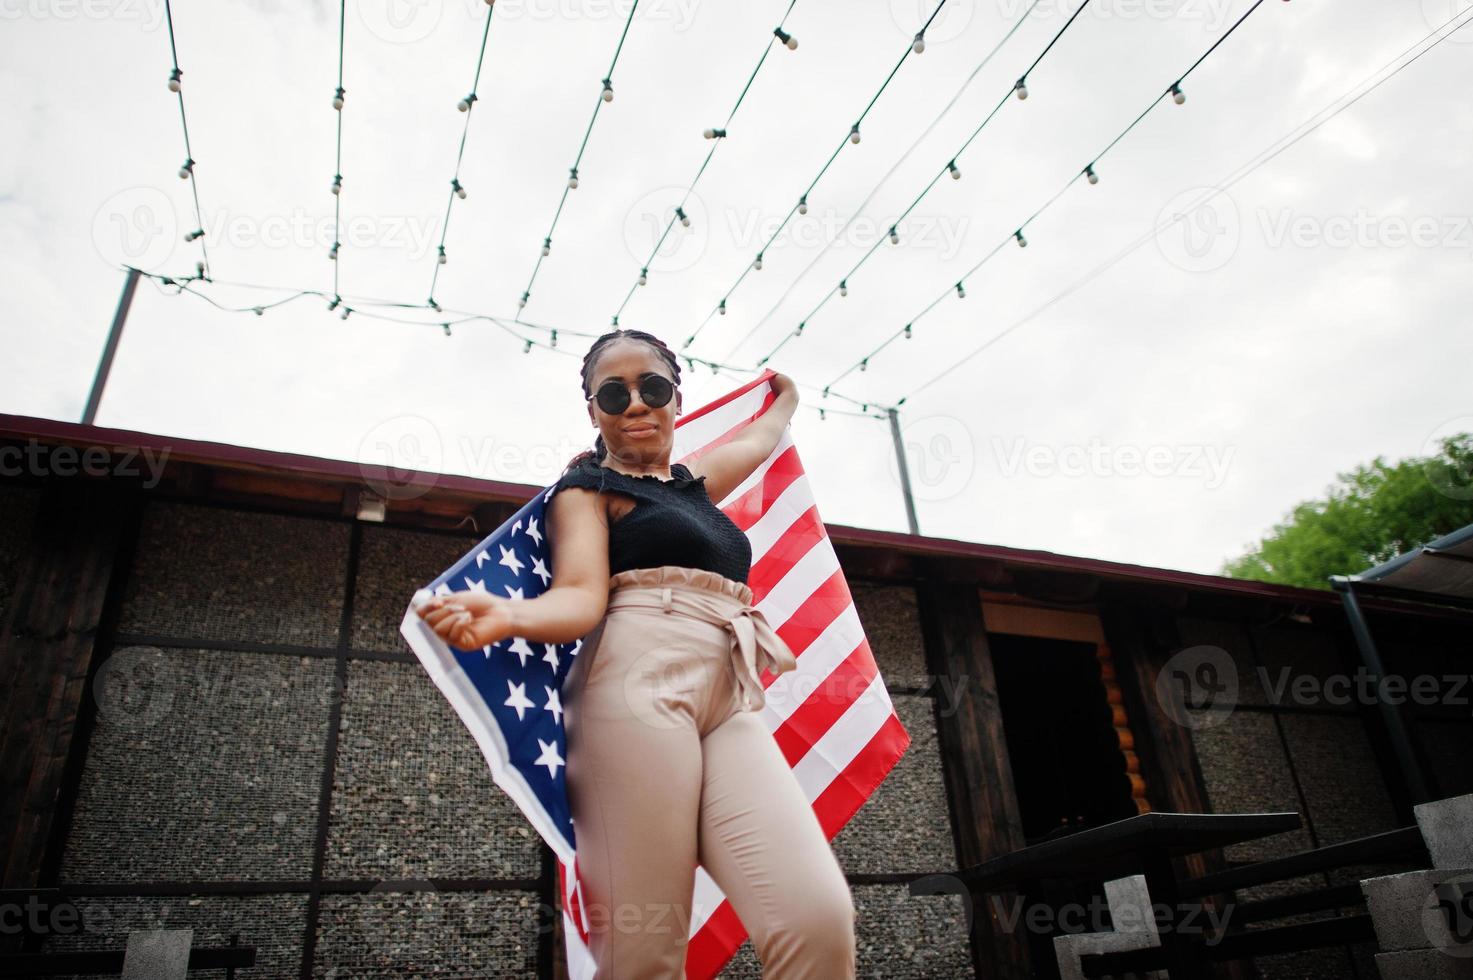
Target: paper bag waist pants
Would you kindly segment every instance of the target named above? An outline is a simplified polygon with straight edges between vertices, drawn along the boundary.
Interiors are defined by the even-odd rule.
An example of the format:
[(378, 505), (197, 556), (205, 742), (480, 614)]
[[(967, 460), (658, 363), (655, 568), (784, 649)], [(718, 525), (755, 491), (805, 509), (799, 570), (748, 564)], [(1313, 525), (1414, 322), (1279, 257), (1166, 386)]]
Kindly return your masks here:
[(855, 969), (854, 906), (847, 882), (810, 803), (759, 713), (764, 703), (759, 670), (781, 673), (796, 666), (793, 654), (756, 608), (748, 586), (710, 571), (673, 566), (627, 570), (611, 576), (609, 610), (585, 641), (564, 686), (568, 792), (578, 849), (577, 862), (598, 980), (643, 980), (683, 977), (697, 864), (702, 865), (726, 896), (752, 939), (766, 978), (853, 978)]

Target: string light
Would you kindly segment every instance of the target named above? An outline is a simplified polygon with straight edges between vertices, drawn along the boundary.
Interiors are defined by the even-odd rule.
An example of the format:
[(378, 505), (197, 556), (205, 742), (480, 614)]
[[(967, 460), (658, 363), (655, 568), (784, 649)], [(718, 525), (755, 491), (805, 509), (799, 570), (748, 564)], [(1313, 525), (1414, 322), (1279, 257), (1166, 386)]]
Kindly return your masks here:
[(438, 258), (437, 260), (439, 265), (443, 265), (447, 264), (447, 256), (445, 246), (441, 245), (438, 248)]
[(675, 209), (675, 213), (683, 227), (689, 228), (691, 223), (690, 219), (681, 206), (677, 206)]
[[(1167, 91), (1159, 95), (1080, 171), (1076, 172), (1055, 194), (1034, 211), (1032, 215), (1020, 225), (1011, 237), (1019, 247), (1027, 247), (1028, 242), (1022, 230), (1058, 201), (1079, 176), (1083, 176), (1092, 184), (1099, 183), (1095, 167), (1101, 159), (1125, 138), (1161, 101), (1165, 95), (1180, 91), (1180, 83), (1195, 70), (1234, 33), (1261, 4), (1263, 0), (1256, 1), (1190, 66)], [(974, 273), (999, 253), (1006, 243), (1005, 238), (969, 270), (967, 276)], [(909, 336), (910, 324), (902, 331), (898, 331), (866, 356), (873, 357), (898, 336)], [(943, 292), (920, 312), (913, 320), (930, 312), (947, 295)], [(863, 369), (858, 362), (830, 383), (835, 384), (851, 372)], [(966, 297), (961, 280), (954, 285), (958, 299)], [(902, 398), (896, 404), (901, 404), (906, 400)]]
[(916, 54), (920, 54), (924, 52), (925, 48), (924, 35), (924, 29), (915, 35), (912, 47), (912, 51)]
[(889, 230), (889, 239), (892, 244), (899, 244), (899, 239), (898, 232), (896, 226), (892, 225)]
[(706, 139), (711, 140), (725, 137), (728, 134), (724, 128), (716, 128), (712, 127), (704, 130), (703, 134)]
[(179, 178), (189, 180), (196, 221), (196, 229), (183, 237), (186, 242), (200, 241), (200, 249), (203, 265), (208, 268), (208, 250), (203, 240), (205, 223), (199, 197), (197, 178), (194, 171), (194, 160), (190, 138), (184, 97), (182, 93), (182, 71), (178, 65), (177, 42), (172, 19), (172, 6), (170, 0), (165, 0), (164, 5), (172, 65), (167, 84), (169, 91), (175, 95), (178, 105), (186, 159), (178, 171)]
[(335, 195), (340, 195), (342, 186), (342, 176), (338, 173), (334, 178), (331, 188), (331, 193)]
[(847, 280), (841, 280), (839, 287), (839, 293), (841, 297), (847, 297), (848, 293)]
[(458, 178), (452, 178), (451, 183), (453, 193), (460, 199), (463, 200), (467, 198), (467, 191), (459, 181)]
[(958, 298), (965, 299), (966, 294), (963, 282), (959, 281), (955, 284), (955, 288)]
[(329, 253), (329, 260), (336, 261), (338, 257), (339, 247), (339, 242), (335, 241), (330, 248)]
[[(565, 190), (559, 201), (549, 226), (546, 231), (544, 241), (556, 237), (556, 226), (562, 216), (568, 193), (579, 188), (579, 165), (586, 151), (601, 108), (613, 99), (612, 79), (638, 5), (636, 0), (630, 7), (611, 61), (601, 81), (602, 85), (599, 97), (595, 102), (592, 115), (585, 130), (576, 155), (569, 170)], [(519, 309), (524, 309), (546, 255), (542, 253), (535, 262), (519, 303)]]
[(469, 111), (472, 106), (478, 99), (477, 93), (472, 92), (457, 102), (457, 109), (463, 113)]
[(1177, 105), (1181, 105), (1185, 103), (1186, 97), (1179, 84), (1174, 82), (1170, 89), (1170, 93), (1174, 101)]
[(801, 196), (798, 203), (797, 210), (800, 215), (806, 215), (808, 212), (808, 206), (806, 194)]
[(852, 144), (860, 144), (861, 138), (858, 123), (855, 123), (851, 128), (849, 139)]
[(961, 173), (954, 160), (948, 162), (947, 168), (953, 180), (958, 180), (961, 178)]
[[(637, 285), (642, 286), (647, 285), (648, 279), (648, 267), (642, 267), (637, 280)], [(615, 320), (617, 320), (617, 313), (615, 316)]]
[(179, 169), (178, 174), (181, 179), (188, 179), (192, 173), (195, 163), (194, 159), (186, 159)]
[(753, 264), (755, 270), (760, 271), (762, 270), (763, 253), (759, 252), (757, 255)]
[(1014, 88), (1016, 93), (1016, 97), (1020, 100), (1026, 100), (1029, 94), (1026, 82), (1026, 78), (1020, 78), (1016, 83)]
[(335, 110), (341, 111), (345, 103), (345, 89), (340, 86), (335, 89), (335, 93), (332, 101), (332, 105)]
[(182, 72), (179, 68), (175, 67), (171, 71), (168, 81), (168, 87), (171, 92), (176, 93), (181, 92), (182, 84)]
[(794, 36), (786, 32), (785, 32), (781, 26), (775, 28), (773, 34), (790, 50), (796, 50), (798, 46), (798, 41)]
[(551, 241), (550, 237), (544, 239), (541, 253), (544, 257), (550, 254)]

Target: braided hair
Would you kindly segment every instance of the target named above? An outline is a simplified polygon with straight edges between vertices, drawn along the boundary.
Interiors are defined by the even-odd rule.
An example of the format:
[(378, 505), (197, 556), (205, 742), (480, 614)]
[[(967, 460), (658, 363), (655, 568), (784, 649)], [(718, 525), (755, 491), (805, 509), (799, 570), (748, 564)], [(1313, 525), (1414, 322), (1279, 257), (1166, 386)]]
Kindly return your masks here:
[[(672, 371), (674, 384), (678, 387), (681, 375), (678, 358), (662, 340), (652, 334), (641, 330), (619, 328), (606, 333), (597, 338), (590, 347), (583, 360), (581, 373), (582, 385), (585, 398), (592, 395), (591, 384), (600, 356), (608, 346), (616, 341), (625, 340), (643, 342), (652, 348)], [(596, 438), (594, 448), (580, 453), (571, 460), (566, 469), (571, 469), (590, 459), (601, 463), (608, 453), (601, 433)]]

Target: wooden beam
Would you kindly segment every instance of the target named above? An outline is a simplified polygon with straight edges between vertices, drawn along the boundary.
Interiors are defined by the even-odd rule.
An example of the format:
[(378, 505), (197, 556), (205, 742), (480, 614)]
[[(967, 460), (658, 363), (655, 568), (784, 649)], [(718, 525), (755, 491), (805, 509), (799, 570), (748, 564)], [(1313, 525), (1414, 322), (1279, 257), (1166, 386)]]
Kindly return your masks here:
[(60, 479), (46, 482), (34, 530), (20, 559), (13, 603), (0, 629), (0, 848), (4, 888), (40, 887), (59, 855), (64, 788), (78, 776), (79, 721), (86, 724), (84, 708), (109, 591), (121, 545), (134, 539), (141, 508), (139, 494), (112, 481)]
[[(938, 736), (960, 867), (965, 868), (1026, 845), (1015, 791), (979, 594), (973, 585), (929, 579), (917, 583), (917, 596), (928, 668), (954, 695), (947, 699), (955, 708), (946, 712), (938, 709)], [(973, 899), (972, 954), (976, 976), (1021, 980), (1030, 976), (1027, 937), (1004, 928), (990, 895)], [(1015, 895), (999, 895), (1004, 902), (1016, 901)]]

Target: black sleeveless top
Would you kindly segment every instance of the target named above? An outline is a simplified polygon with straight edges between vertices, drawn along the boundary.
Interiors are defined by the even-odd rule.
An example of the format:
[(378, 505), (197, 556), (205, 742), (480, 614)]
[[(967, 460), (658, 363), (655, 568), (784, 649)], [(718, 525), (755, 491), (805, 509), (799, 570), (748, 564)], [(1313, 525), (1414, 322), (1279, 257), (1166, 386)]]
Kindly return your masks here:
[(566, 470), (547, 498), (564, 487), (572, 486), (625, 494), (635, 499), (635, 507), (609, 526), (610, 575), (630, 569), (671, 565), (711, 571), (738, 582), (747, 583), (751, 560), (751, 545), (745, 533), (710, 500), (705, 488), (705, 476), (695, 477), (684, 464), (671, 463), (672, 479), (668, 481), (651, 474), (634, 477), (602, 465), (592, 456)]

